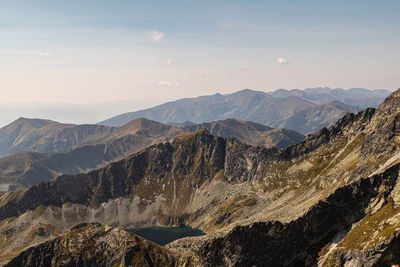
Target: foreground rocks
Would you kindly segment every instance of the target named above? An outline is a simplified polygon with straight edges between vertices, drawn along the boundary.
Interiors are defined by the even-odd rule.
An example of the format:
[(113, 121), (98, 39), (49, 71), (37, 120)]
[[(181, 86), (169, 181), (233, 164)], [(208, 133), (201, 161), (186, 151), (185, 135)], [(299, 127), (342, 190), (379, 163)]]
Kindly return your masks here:
[(102, 225), (98, 223), (92, 223), (90, 224), (81, 224), (74, 227), (65, 233), (52, 240), (26, 250), (4, 266), (11, 267), (30, 266), (35, 267), (66, 266), (149, 266), (153, 267), (157, 266), (161, 267), (168, 266), (191, 266), (190, 258), (180, 257), (172, 252), (144, 239), (129, 233), (123, 230)]

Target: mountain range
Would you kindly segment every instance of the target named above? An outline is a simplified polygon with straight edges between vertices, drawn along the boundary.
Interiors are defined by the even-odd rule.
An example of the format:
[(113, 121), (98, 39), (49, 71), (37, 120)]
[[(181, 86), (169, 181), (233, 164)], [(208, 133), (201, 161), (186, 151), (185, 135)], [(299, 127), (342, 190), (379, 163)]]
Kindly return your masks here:
[(0, 191), (6, 191), (12, 189), (29, 187), (43, 181), (47, 181), (62, 174), (74, 174), (91, 170), (101, 167), (110, 162), (124, 158), (148, 146), (171, 138), (181, 133), (188, 132), (194, 132), (202, 128), (206, 128), (213, 134), (224, 137), (234, 137), (249, 144), (269, 147), (274, 146), (281, 148), (303, 141), (304, 136), (296, 132), (285, 129), (274, 129), (257, 123), (231, 119), (207, 123), (184, 126), (172, 126), (145, 119), (136, 119), (120, 127), (112, 127), (93, 125), (78, 125), (64, 124), (47, 120), (21, 118), (16, 121), (0, 129), (0, 154), (6, 155), (12, 152), (16, 153), (0, 158)]
[(287, 128), (301, 133), (305, 135), (329, 126), (333, 124), (347, 112), (355, 113), (366, 107), (376, 107), (390, 92), (382, 89), (372, 90), (358, 88), (347, 89), (313, 88), (303, 90), (294, 89), (290, 90), (281, 89), (271, 92), (255, 91), (248, 89), (225, 95), (218, 94), (193, 98), (182, 99), (156, 106), (148, 109), (126, 113), (99, 122), (100, 125), (119, 126), (137, 118), (146, 118), (165, 123), (181, 123), (187, 121), (198, 123), (234, 118), (257, 122), (275, 128)]
[[(334, 125), (309, 135), (300, 143), (282, 148), (249, 145), (236, 139), (213, 136), (205, 127), (193, 132), (183, 132), (149, 146), (125, 158), (89, 172), (72, 175), (62, 175), (22, 190), (0, 193), (0, 261), (12, 266), (34, 262), (57, 262), (61, 258), (66, 262), (104, 262), (104, 253), (113, 265), (135, 260), (147, 259), (154, 266), (387, 266), (400, 260), (400, 153), (400, 88), (384, 100), (377, 109), (367, 108), (357, 113), (348, 113), (339, 119)], [(134, 246), (133, 237), (118, 229), (113, 231), (122, 233), (117, 235), (102, 224), (123, 228), (158, 225), (186, 225), (203, 230), (208, 235), (180, 239), (169, 244), (163, 250), (144, 241), (131, 251), (125, 240)], [(66, 242), (74, 243), (71, 250), (64, 250)], [(250, 109), (253, 105), (242, 105), (241, 110)], [(81, 243), (86, 237), (89, 242)]]

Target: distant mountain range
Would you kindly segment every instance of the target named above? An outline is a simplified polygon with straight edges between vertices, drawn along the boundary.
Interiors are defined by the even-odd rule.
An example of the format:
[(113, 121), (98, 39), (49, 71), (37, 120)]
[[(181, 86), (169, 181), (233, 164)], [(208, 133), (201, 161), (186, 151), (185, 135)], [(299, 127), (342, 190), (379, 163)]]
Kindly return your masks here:
[(281, 148), (303, 141), (304, 136), (291, 130), (283, 129), (275, 129), (256, 123), (232, 119), (200, 124), (193, 124), (186, 126), (173, 126), (145, 119), (136, 119), (120, 127), (111, 127), (95, 125), (80, 125), (64, 124), (47, 120), (21, 118), (16, 121), (0, 129), (0, 156), (9, 155), (0, 159), (0, 191), (6, 191), (13, 188), (27, 187), (63, 174), (73, 174), (88, 171), (105, 165), (106, 163), (124, 158), (152, 144), (163, 141), (185, 132), (194, 132), (202, 128), (206, 128), (213, 134), (224, 137), (234, 137), (249, 144), (269, 147), (274, 146)]
[(165, 123), (180, 123), (188, 121), (198, 123), (234, 118), (257, 122), (272, 127), (285, 127), (303, 134), (311, 133), (333, 124), (347, 112), (355, 113), (366, 107), (375, 107), (391, 93), (384, 89), (372, 90), (357, 88), (348, 89), (312, 88), (303, 90), (294, 89), (290, 90), (281, 89), (268, 93), (246, 89), (230, 94), (224, 95), (218, 94), (193, 98), (188, 98), (170, 102), (147, 109), (134, 112), (125, 113), (100, 122), (97, 124), (111, 126), (120, 126), (134, 119), (142, 117)]

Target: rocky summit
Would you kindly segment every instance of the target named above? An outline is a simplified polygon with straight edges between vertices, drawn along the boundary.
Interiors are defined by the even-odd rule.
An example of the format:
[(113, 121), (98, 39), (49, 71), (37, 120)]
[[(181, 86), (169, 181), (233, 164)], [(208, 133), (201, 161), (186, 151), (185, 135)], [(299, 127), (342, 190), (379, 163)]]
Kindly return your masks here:
[[(348, 113), (331, 126), (309, 135), (300, 143), (284, 148), (254, 146), (235, 139), (214, 136), (205, 128), (192, 132), (184, 132), (93, 171), (71, 175), (62, 175), (22, 190), (5, 192), (0, 195), (0, 261), (11, 266), (23, 265), (44, 266), (49, 262), (69, 266), (109, 266), (110, 262), (118, 266), (157, 266), (160, 262), (166, 266), (389, 266), (400, 261), (399, 245), (400, 235), (400, 88), (380, 104), (378, 108), (367, 108), (355, 114)], [(117, 229), (112, 230), (95, 222), (119, 228), (132, 228), (137, 226), (174, 225), (186, 225), (203, 230), (207, 235), (178, 239), (162, 248)], [(133, 259), (147, 259), (134, 265)]]

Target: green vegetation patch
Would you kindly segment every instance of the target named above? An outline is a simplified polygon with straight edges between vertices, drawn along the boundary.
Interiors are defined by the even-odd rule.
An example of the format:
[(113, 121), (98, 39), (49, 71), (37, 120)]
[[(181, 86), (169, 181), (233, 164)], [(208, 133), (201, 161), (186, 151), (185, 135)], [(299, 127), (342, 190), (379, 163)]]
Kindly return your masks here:
[(356, 249), (360, 250), (372, 247), (391, 237), (395, 232), (400, 222), (393, 224), (388, 223), (387, 220), (391, 218), (395, 215), (400, 212), (400, 209), (395, 209), (393, 205), (393, 200), (390, 198), (388, 198), (388, 203), (378, 211), (373, 214), (367, 214), (360, 222), (355, 225), (345, 237), (338, 245), (338, 247), (343, 247), (349, 249)]

